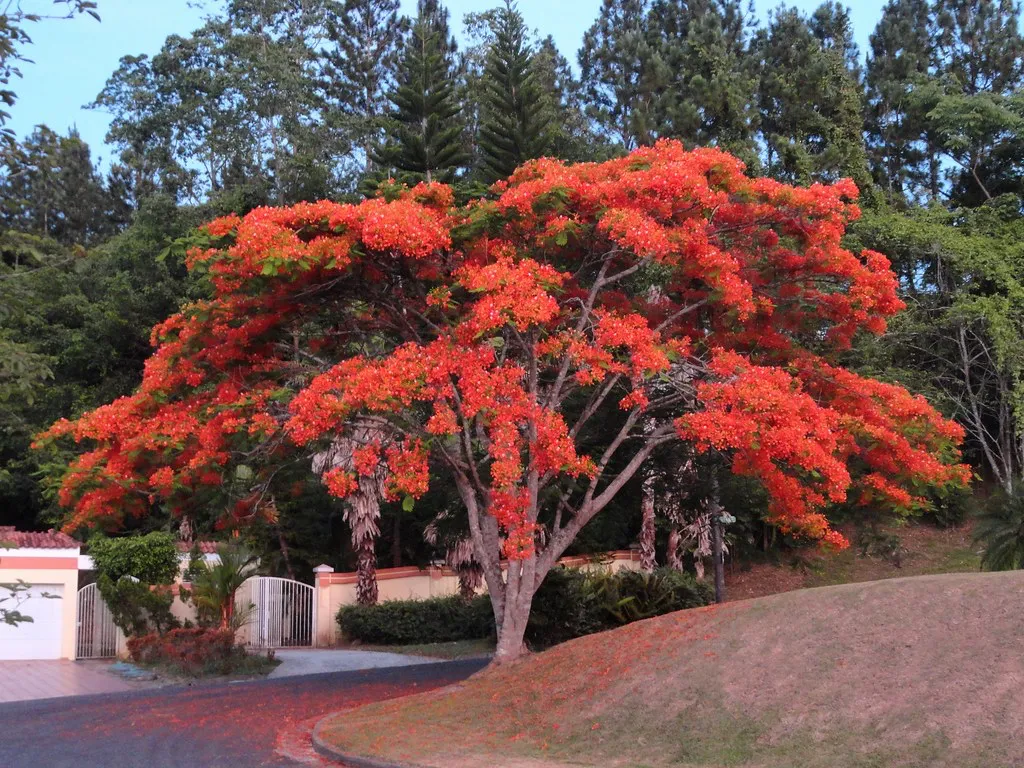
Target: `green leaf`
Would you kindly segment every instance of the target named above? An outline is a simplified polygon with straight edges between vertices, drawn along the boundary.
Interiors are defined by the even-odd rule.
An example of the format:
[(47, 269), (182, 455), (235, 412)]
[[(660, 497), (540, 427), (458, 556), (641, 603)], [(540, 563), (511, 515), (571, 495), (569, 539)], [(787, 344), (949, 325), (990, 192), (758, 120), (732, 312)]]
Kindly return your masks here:
[(414, 510), (415, 501), (413, 497), (407, 494), (403, 500), (402, 505), (402, 509), (406, 512), (410, 512)]

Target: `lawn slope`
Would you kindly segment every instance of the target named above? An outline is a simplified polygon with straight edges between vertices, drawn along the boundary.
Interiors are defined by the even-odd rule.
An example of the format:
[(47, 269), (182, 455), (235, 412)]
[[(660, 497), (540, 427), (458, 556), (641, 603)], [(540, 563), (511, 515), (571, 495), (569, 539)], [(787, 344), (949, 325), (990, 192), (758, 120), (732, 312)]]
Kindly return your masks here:
[(321, 724), (320, 738), (351, 753), (436, 768), (606, 766), (661, 768), (671, 766), (827, 767), (936, 766), (989, 768), (1024, 765), (1024, 572), (997, 574), (945, 574), (809, 589), (672, 614), (565, 644), (512, 665), (485, 670), (459, 686), (344, 712)]

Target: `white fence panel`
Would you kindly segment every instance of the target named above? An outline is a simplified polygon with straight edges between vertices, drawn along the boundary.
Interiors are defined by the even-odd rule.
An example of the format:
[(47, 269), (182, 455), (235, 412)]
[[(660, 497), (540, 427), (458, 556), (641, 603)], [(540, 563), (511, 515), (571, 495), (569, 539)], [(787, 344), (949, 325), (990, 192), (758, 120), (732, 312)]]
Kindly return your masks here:
[(121, 633), (114, 623), (111, 612), (101, 597), (96, 584), (93, 583), (79, 589), (77, 598), (76, 658), (83, 659), (116, 657), (119, 647)]
[(246, 619), (238, 634), (239, 639), (250, 648), (313, 647), (315, 640), (316, 612), (315, 588), (310, 585), (284, 578), (258, 576), (247, 579), (235, 593), (235, 611)]

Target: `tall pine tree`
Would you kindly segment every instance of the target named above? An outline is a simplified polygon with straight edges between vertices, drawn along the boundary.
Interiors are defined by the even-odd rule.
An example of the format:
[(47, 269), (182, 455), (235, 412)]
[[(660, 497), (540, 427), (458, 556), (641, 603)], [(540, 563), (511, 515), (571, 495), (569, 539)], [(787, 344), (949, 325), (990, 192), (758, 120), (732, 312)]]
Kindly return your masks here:
[(328, 99), (332, 109), (327, 114), (363, 153), (366, 172), (373, 172), (373, 148), (381, 142), (388, 106), (388, 92), (394, 88), (394, 79), (405, 33), (408, 28), (408, 20), (399, 14), (399, 0), (344, 0), (339, 15), (328, 22), (328, 36), (333, 46), (325, 54)]
[(403, 180), (452, 182), (469, 158), (462, 141), (463, 129), (460, 117), (461, 107), (457, 99), (455, 57), (457, 46), (449, 31), (447, 11), (435, 0), (420, 0), (416, 17), (400, 58), (395, 88), (388, 95), (393, 107), (390, 115), (392, 120), (385, 143), (374, 156), (384, 172), (392, 172)]
[(574, 75), (568, 60), (559, 52), (552, 37), (548, 36), (538, 43), (533, 62), (542, 97), (553, 114), (553, 119), (548, 122), (549, 152), (553, 156), (573, 162), (602, 160), (609, 157), (610, 148), (607, 142), (594, 132), (586, 115), (581, 83)]
[(506, 0), (505, 6), (498, 9), (493, 22), (493, 40), (488, 50), (482, 78), (483, 98), (479, 136), (481, 166), (480, 171), (483, 180), (490, 182), (507, 177), (524, 161), (545, 155), (551, 147), (548, 128), (554, 117), (553, 104), (549, 96), (542, 93), (533, 52), (527, 40), (527, 29), (522, 16), (510, 0)]
[(753, 96), (756, 90), (757, 74), (747, 48), (748, 18), (740, 0), (656, 0), (651, 7), (647, 26), (650, 44), (656, 51), (665, 87), (660, 90), (656, 103), (658, 134), (678, 138), (691, 146), (715, 144), (736, 153), (749, 163), (755, 162), (754, 136), (757, 120), (756, 104)]
[(937, 163), (927, 135), (926, 117), (919, 100), (913, 98), (913, 89), (931, 78), (935, 65), (935, 42), (931, 10), (928, 0), (889, 0), (869, 41), (870, 51), (867, 58), (866, 73), (867, 100), (866, 125), (869, 159), (874, 180), (892, 199), (912, 200), (933, 187), (932, 180), (937, 178)]
[(1020, 87), (1024, 71), (1024, 41), (1018, 29), (1020, 5), (1012, 0), (935, 0), (935, 19), (937, 30), (937, 51), (941, 66), (941, 73), (951, 78), (963, 92), (970, 95), (986, 92), (1008, 95)]
[(774, 13), (767, 28), (759, 31), (753, 47), (761, 63), (759, 98), (761, 135), (767, 173), (793, 183), (807, 183), (851, 177), (862, 187), (870, 184), (863, 135), (861, 89), (850, 63), (847, 44), (835, 44), (831, 31), (834, 27), (816, 19), (813, 25), (795, 9), (780, 9)]
[(657, 107), (659, 96), (664, 91), (666, 71), (648, 32), (648, 8), (646, 0), (603, 0), (598, 19), (585, 34), (578, 56), (584, 93), (590, 114), (601, 131), (627, 151), (654, 141), (659, 133)]

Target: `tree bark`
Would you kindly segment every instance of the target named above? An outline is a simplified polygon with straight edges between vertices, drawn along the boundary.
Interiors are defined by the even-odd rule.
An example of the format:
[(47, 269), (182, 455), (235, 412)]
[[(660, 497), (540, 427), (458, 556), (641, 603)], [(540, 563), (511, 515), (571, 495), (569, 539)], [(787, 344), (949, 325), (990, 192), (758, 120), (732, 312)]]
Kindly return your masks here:
[(723, 535), (721, 517), (721, 509), (719, 501), (719, 490), (717, 476), (713, 474), (712, 481), (712, 494), (710, 508), (712, 529), (715, 591), (716, 603), (723, 603), (725, 599), (724, 566), (724, 556)]
[(503, 604), (501, 627), (493, 661), (498, 664), (514, 661), (526, 652), (525, 637), (534, 591), (532, 574), (536, 560), (534, 556), (527, 560), (510, 562)]
[(352, 543), (357, 556), (357, 583), (356, 592), (357, 602), (361, 605), (375, 605), (378, 600), (378, 588), (376, 576), (376, 561), (375, 542), (379, 532), (378, 523), (380, 515), (378, 498), (374, 489), (368, 488), (374, 482), (372, 478), (360, 477), (360, 491), (351, 497), (349, 522), (352, 532)]
[(376, 556), (373, 538), (367, 536), (358, 544), (357, 577), (357, 603), (361, 605), (376, 605), (379, 595), (376, 577)]
[(656, 567), (655, 541), (656, 537), (655, 524), (655, 512), (654, 481), (653, 477), (647, 477), (642, 484), (642, 496), (641, 500), (642, 522), (639, 540), (640, 568), (643, 572), (651, 573)]
[(668, 566), (673, 570), (678, 571), (683, 571), (683, 560), (681, 551), (682, 537), (678, 525), (673, 525), (670, 531), (668, 541), (666, 561)]

